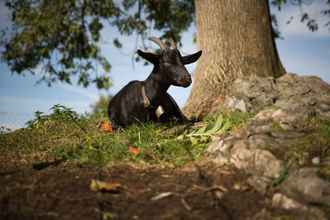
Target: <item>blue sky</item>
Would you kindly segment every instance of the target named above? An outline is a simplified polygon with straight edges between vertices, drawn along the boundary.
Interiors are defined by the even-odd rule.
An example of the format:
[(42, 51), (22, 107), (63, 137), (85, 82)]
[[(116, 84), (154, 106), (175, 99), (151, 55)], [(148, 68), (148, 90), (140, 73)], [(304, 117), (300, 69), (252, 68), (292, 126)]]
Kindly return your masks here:
[[(49, 112), (49, 109), (55, 104), (61, 104), (72, 108), (81, 113), (89, 111), (91, 106), (99, 97), (100, 91), (93, 87), (85, 88), (58, 83), (51, 87), (41, 84), (35, 84), (39, 77), (30, 75), (20, 76), (11, 73), (5, 63), (0, 62), (0, 126), (4, 126), (12, 129), (23, 127), (26, 121), (32, 118), (35, 111)], [(330, 32), (324, 27), (317, 32), (313, 33), (308, 30), (304, 24), (300, 23), (298, 17), (301, 12), (298, 7), (290, 7), (281, 11), (273, 10), (278, 16), (280, 30), (284, 39), (277, 41), (277, 45), (281, 59), (287, 71), (303, 75), (317, 75), (330, 84)], [(110, 75), (113, 83), (113, 86), (108, 93), (113, 95), (128, 82), (132, 80), (144, 80), (150, 72), (152, 67), (151, 65), (145, 66), (141, 63), (132, 63), (132, 55), (136, 49), (135, 37), (123, 37), (118, 35), (114, 29), (107, 27), (102, 32), (101, 48), (106, 57), (110, 60), (112, 67)], [(184, 54), (195, 52), (197, 49), (192, 40), (193, 33), (195, 32), (195, 27), (191, 27), (183, 36), (183, 40), (184, 44), (182, 50)], [(191, 87), (186, 88), (170, 87), (170, 92), (182, 107), (189, 95)], [(3, 5), (3, 1), (0, 1), (0, 29), (3, 29), (9, 23), (8, 12)], [(312, 16), (319, 12), (321, 7), (324, 7), (322, 0), (318, 0), (310, 6), (305, 6)], [(111, 41), (116, 34), (122, 41), (124, 46), (120, 51), (112, 46)], [(187, 66), (189, 71), (193, 72), (195, 64)], [(286, 23), (292, 15), (294, 18), (288, 26)], [(324, 18), (319, 18), (320, 25), (325, 22)], [(106, 37), (111, 35), (111, 40)]]

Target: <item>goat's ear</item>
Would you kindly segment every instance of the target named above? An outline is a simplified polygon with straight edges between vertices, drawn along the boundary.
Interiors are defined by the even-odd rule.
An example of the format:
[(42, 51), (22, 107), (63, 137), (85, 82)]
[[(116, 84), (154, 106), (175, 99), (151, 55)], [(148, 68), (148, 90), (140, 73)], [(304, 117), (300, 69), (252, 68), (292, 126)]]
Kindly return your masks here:
[(137, 52), (139, 56), (140, 56), (150, 62), (154, 64), (158, 62), (159, 56), (159, 55), (147, 52), (144, 52), (140, 50), (137, 51)]
[(184, 65), (196, 62), (198, 60), (202, 53), (201, 49), (200, 51), (197, 52), (193, 54), (181, 57), (181, 61)]

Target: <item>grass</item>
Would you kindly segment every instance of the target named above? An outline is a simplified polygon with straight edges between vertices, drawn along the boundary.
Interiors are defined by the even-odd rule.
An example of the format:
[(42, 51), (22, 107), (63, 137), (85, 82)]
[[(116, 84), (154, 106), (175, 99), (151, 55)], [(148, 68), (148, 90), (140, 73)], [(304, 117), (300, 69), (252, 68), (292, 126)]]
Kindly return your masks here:
[(325, 165), (327, 166), (324, 166), (320, 168), (318, 173), (320, 177), (328, 181), (329, 183), (330, 181), (330, 165)]
[(318, 157), (322, 160), (325, 158), (330, 157), (330, 121), (327, 121), (316, 118), (305, 121), (305, 125), (311, 132), (300, 139), (292, 146), (290, 148), (286, 154), (289, 161), (296, 164), (305, 165), (306, 161), (310, 161), (314, 157)]
[[(330, 158), (330, 121), (328, 120), (321, 119), (317, 117), (312, 117), (301, 121), (296, 125), (299, 128), (297, 129), (305, 132), (304, 136), (288, 139), (287, 140), (286, 146), (260, 146), (260, 147), (270, 151), (278, 158), (286, 162), (288, 167), (302, 167), (307, 165), (311, 165), (313, 157), (319, 157), (321, 161), (325, 159)], [(287, 132), (279, 126), (278, 122), (272, 121), (272, 131), (279, 132)]]
[[(82, 163), (101, 165), (123, 161), (152, 164), (157, 163), (168, 164), (176, 166), (181, 165), (187, 162), (200, 158), (208, 144), (214, 136), (229, 132), (243, 124), (251, 115), (239, 112), (222, 112), (208, 117), (203, 121), (196, 124), (183, 125), (169, 124), (157, 124), (153, 123), (137, 124), (131, 126), (118, 132), (108, 133), (101, 131), (98, 127), (99, 122), (103, 120), (107, 120), (104, 113), (100, 112), (91, 114), (80, 115), (65, 106), (55, 105), (52, 109), (51, 113), (47, 115), (41, 112), (35, 112), (35, 118), (27, 123), (27, 127), (12, 132), (0, 134), (0, 153), (14, 152), (29, 156), (36, 161), (44, 161), (50, 158), (55, 159), (62, 159)], [(131, 153), (130, 148), (138, 149), (138, 153)]]

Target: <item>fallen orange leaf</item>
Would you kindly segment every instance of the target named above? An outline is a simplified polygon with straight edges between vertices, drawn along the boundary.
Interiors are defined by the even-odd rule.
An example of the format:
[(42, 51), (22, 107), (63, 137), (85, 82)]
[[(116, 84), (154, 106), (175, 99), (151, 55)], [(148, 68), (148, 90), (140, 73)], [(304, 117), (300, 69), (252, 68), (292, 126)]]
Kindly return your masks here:
[(106, 121), (101, 121), (99, 125), (99, 129), (105, 132), (112, 133), (113, 129), (111, 123)]
[(90, 189), (93, 191), (97, 191), (114, 192), (118, 192), (122, 187), (122, 185), (118, 182), (107, 182), (93, 179), (90, 184)]
[(128, 151), (134, 155), (138, 155), (140, 153), (140, 149), (137, 147), (136, 147), (129, 145), (128, 147)]

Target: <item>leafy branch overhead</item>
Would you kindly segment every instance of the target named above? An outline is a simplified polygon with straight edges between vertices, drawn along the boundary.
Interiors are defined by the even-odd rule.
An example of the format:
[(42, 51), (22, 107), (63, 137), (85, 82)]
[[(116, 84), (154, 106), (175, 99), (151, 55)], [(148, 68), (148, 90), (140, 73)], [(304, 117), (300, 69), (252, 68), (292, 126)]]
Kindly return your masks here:
[[(195, 6), (193, 0), (177, 0), (173, 1), (157, 0), (59, 0), (55, 1), (41, 0), (6, 0), (6, 6), (10, 10), (12, 23), (11, 31), (2, 36), (3, 50), (2, 58), (9, 66), (12, 72), (19, 74), (28, 73), (41, 75), (40, 82), (46, 82), (49, 86), (56, 81), (62, 81), (70, 84), (77, 79), (77, 84), (87, 87), (92, 83), (99, 88), (109, 88), (111, 85), (108, 73), (112, 70), (109, 60), (101, 53), (100, 42), (102, 29), (107, 26), (114, 26), (122, 36), (135, 34), (143, 41), (147, 36), (148, 31), (152, 29), (164, 33), (162, 37), (171, 37), (180, 42), (181, 33), (186, 30), (194, 20)], [(113, 36), (104, 36), (108, 42), (113, 42), (114, 46), (118, 48), (123, 47), (121, 40)], [(316, 30), (314, 21), (306, 14), (300, 21), (306, 22)], [(273, 0), (272, 3), (280, 7), (286, 4), (287, 0)], [(323, 10), (321, 15), (330, 16), (329, 10)], [(303, 4), (305, 0), (291, 2)]]
[(14, 31), (5, 46), (5, 51), (3, 55), (4, 60), (8, 63), (12, 71), (20, 74), (27, 70), (34, 74), (37, 68), (42, 74), (41, 81), (46, 81), (49, 85), (58, 80), (71, 83), (71, 76), (78, 75), (78, 85), (88, 86), (90, 82), (96, 83), (99, 88), (106, 88), (110, 86), (109, 78), (105, 75), (97, 75), (93, 78), (90, 78), (92, 71), (96, 71), (95, 64), (99, 62), (105, 72), (110, 72), (111, 66), (107, 59), (100, 54), (100, 49), (97, 44), (100, 38), (100, 30), (104, 27), (100, 19), (118, 15), (118, 9), (109, 1), (100, 2), (96, 1), (86, 1), (64, 0), (54, 1), (52, 5), (47, 1), (18, 0), (16, 1), (7, 1), (6, 5), (11, 10), (12, 14), (11, 18), (14, 24)]
[[(187, 29), (192, 20), (193, 4), (189, 1), (178, 1), (178, 4), (173, 4), (169, 1), (157, 1), (125, 0), (120, 3), (110, 0), (60, 0), (50, 2), (46, 0), (12, 0), (6, 2), (6, 6), (10, 9), (13, 28), (9, 35), (9, 39), (5, 39), (5, 49), (2, 57), (8, 64), (12, 71), (18, 74), (29, 72), (33, 74), (41, 73), (41, 81), (47, 82), (49, 86), (56, 81), (61, 81), (71, 84), (72, 76), (77, 76), (78, 84), (86, 87), (91, 83), (95, 83), (98, 88), (109, 88), (111, 84), (107, 73), (112, 69), (109, 62), (100, 52), (99, 42), (102, 28), (106, 25), (116, 26), (121, 34), (130, 35), (134, 33), (144, 36), (147, 29), (152, 27), (158, 30), (162, 30), (166, 35), (172, 35), (178, 37), (180, 32)], [(121, 42), (114, 37), (113, 41), (116, 47), (121, 47)], [(96, 67), (100, 65), (104, 71), (102, 75)], [(147, 21), (155, 21), (151, 24), (147, 25)]]
[[(303, 6), (307, 6), (317, 2), (316, 0), (271, 0), (271, 4), (276, 7), (279, 9), (277, 10), (282, 10), (283, 6), (290, 4), (294, 6), (299, 6), (300, 12), (300, 16), (298, 19), (307, 26), (308, 29), (313, 32), (316, 31), (320, 28), (320, 23), (316, 20), (320, 17), (325, 17), (330, 18), (330, 1), (328, 0), (324, 1), (324, 5), (326, 5), (326, 7), (315, 13), (315, 12), (310, 11), (306, 11)], [(330, 32), (330, 21), (328, 21), (324, 24), (323, 28), (327, 28)], [(276, 19), (272, 20), (276, 30), (277, 30), (277, 23)], [(287, 24), (290, 24), (293, 18), (293, 16), (292, 15), (289, 21), (287, 21)], [(274, 31), (278, 33), (280, 32), (276, 31)], [(313, 14), (313, 16), (310, 15)]]

